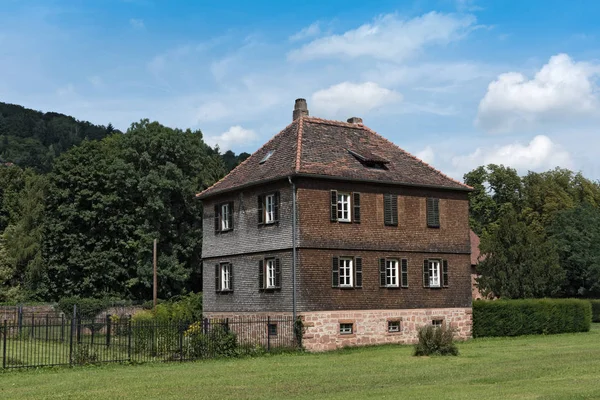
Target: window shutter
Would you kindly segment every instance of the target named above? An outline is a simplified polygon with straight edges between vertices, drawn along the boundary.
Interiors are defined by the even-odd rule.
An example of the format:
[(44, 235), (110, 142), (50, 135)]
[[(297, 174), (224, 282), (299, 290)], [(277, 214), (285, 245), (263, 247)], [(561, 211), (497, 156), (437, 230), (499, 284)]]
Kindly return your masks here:
[(281, 288), (281, 269), (280, 260), (281, 259), (277, 258), (275, 260), (275, 285), (277, 288)]
[(235, 203), (231, 202), (229, 204), (229, 229), (231, 229), (231, 231), (234, 227), (234, 216), (233, 218), (234, 212), (234, 204)]
[(355, 287), (360, 288), (362, 288), (363, 275), (362, 268), (362, 258), (358, 257), (356, 257), (354, 261), (355, 263)]
[(426, 287), (430, 287), (429, 278), (429, 265), (428, 260), (424, 260), (423, 269), (423, 286)]
[(264, 260), (260, 259), (262, 260), (259, 260), (259, 269), (258, 273), (259, 281), (259, 289), (264, 289), (266, 285), (265, 286), (264, 279)]
[(384, 194), (384, 224), (390, 226), (398, 226), (398, 219), (397, 214), (398, 216), (397, 201), (397, 195), (393, 194)]
[(258, 197), (257, 207), (258, 223), (259, 225), (264, 223), (264, 196), (260, 195)]
[(443, 264), (442, 283), (443, 287), (448, 287), (448, 264), (447, 260), (443, 260)]
[(401, 286), (404, 287), (408, 287), (408, 264), (407, 259), (402, 259), (401, 262)]
[(215, 229), (215, 233), (218, 233), (220, 230), (220, 209), (219, 205), (215, 205), (214, 207), (215, 215), (214, 219)]
[(337, 257), (333, 257), (332, 260), (332, 287), (339, 287), (339, 258)]
[(274, 221), (278, 221), (279, 219), (279, 214), (280, 198), (280, 194), (279, 192), (275, 192), (274, 197)]
[(428, 227), (432, 227), (437, 228), (440, 226), (439, 217), (439, 199), (435, 198), (427, 198), (427, 223)]
[(379, 261), (379, 267), (380, 283), (380, 287), (385, 287), (386, 285), (386, 262), (385, 258), (380, 258)]
[(221, 265), (217, 264), (215, 266), (215, 291), (218, 292), (220, 291), (220, 266)]
[(360, 223), (360, 219), (361, 215), (360, 214), (360, 193), (354, 191), (353, 196), (353, 209), (354, 213), (353, 218), (353, 222), (358, 223)]
[(234, 289), (234, 277), (233, 266), (230, 262), (229, 264), (230, 276), (230, 290), (233, 291)]
[(331, 201), (330, 220), (333, 222), (337, 221), (337, 191), (335, 190), (331, 190)]

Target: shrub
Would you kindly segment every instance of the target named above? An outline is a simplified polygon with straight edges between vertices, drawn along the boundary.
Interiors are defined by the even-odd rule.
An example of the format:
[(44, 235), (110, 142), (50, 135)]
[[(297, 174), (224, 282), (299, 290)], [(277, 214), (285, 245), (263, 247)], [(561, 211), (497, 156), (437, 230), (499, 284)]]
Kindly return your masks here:
[(110, 306), (107, 301), (103, 299), (72, 297), (65, 298), (62, 298), (58, 303), (58, 308), (64, 313), (67, 318), (73, 318), (73, 310), (74, 306), (77, 306), (77, 316), (82, 319), (93, 319), (100, 313)]
[(439, 327), (428, 325), (420, 328), (418, 332), (418, 342), (415, 346), (414, 356), (445, 355), (449, 355), (458, 356), (458, 349), (454, 341), (454, 330), (446, 325)]
[(132, 345), (135, 352), (145, 352), (150, 351), (153, 355), (164, 354), (170, 354), (179, 350), (180, 333), (188, 326), (180, 321), (163, 320), (159, 320), (152, 311), (143, 310), (135, 314), (132, 318), (131, 329), (132, 333)]
[(600, 300), (591, 300), (590, 303), (591, 303), (592, 311), (592, 321), (595, 322), (600, 322)]
[(73, 363), (77, 365), (86, 365), (95, 363), (98, 361), (98, 357), (91, 347), (86, 345), (78, 345), (75, 350), (73, 356)]
[(209, 329), (209, 333), (203, 333), (202, 322), (197, 322), (189, 326), (185, 333), (188, 343), (188, 351), (190, 356), (196, 358), (223, 357), (236, 357), (241, 355), (240, 349), (237, 342), (237, 336), (222, 324), (214, 324)]
[(492, 301), (478, 300), (473, 303), (473, 337), (500, 336), (515, 336), (533, 334), (552, 334), (570, 332), (582, 332), (589, 331), (591, 324), (591, 306), (589, 301), (570, 299), (528, 299), (524, 300), (500, 300)]

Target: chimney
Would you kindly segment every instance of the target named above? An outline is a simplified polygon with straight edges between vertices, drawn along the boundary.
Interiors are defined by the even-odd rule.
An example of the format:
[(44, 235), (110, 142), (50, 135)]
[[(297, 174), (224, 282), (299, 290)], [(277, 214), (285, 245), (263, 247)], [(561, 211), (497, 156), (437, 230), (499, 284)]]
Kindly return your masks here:
[(295, 105), (293, 113), (293, 120), (295, 120), (303, 116), (309, 116), (309, 113), (306, 100), (302, 98), (299, 98), (295, 100)]
[(348, 119), (347, 118), (347, 122), (353, 124), (362, 124), (363, 122), (362, 118), (356, 117), (352, 117)]

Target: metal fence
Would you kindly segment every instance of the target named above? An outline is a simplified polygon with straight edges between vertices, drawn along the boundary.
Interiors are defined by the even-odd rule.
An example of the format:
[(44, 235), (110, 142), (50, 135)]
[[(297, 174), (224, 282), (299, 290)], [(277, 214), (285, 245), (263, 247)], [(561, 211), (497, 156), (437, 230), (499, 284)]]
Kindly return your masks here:
[(221, 319), (204, 319), (198, 322), (145, 320), (137, 321), (129, 317), (108, 316), (98, 319), (68, 319), (63, 315), (59, 316), (47, 314), (43, 319), (38, 316), (10, 321), (4, 320), (0, 328), (1, 343), (0, 350), (2, 368), (17, 368), (118, 362), (185, 361), (223, 357), (235, 357), (247, 355), (259, 355), (266, 352), (298, 349), (301, 345), (296, 334), (296, 324), (292, 317), (268, 317)]

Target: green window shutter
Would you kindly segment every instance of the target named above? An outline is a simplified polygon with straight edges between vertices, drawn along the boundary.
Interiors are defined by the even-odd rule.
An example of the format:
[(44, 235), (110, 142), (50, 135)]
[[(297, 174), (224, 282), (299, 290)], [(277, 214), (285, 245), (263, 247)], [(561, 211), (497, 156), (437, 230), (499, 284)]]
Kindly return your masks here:
[(354, 213), (353, 218), (353, 222), (358, 223), (360, 223), (361, 216), (360, 209), (360, 193), (356, 192), (354, 193), (353, 194), (353, 209)]
[(220, 291), (220, 266), (221, 265), (217, 264), (215, 266), (215, 291), (218, 292)]
[(233, 291), (234, 289), (234, 275), (233, 266), (230, 262), (229, 264), (230, 276), (230, 290)]
[(337, 257), (333, 257), (332, 260), (332, 287), (339, 287), (339, 258)]
[(358, 257), (356, 257), (354, 261), (355, 263), (355, 287), (360, 288), (362, 288), (363, 275), (362, 268), (362, 258)]
[(429, 264), (427, 259), (425, 259), (423, 265), (423, 287), (430, 287), (429, 270)]
[(281, 288), (281, 269), (280, 260), (281, 259), (277, 258), (275, 260), (275, 285), (277, 288)]
[(442, 281), (442, 286), (444, 287), (448, 287), (449, 282), (448, 281), (448, 264), (447, 260), (443, 260)]
[(379, 261), (379, 267), (380, 283), (380, 287), (385, 287), (386, 285), (386, 259), (384, 258), (380, 258)]
[(436, 228), (440, 228), (439, 213), (439, 198), (427, 198), (427, 223), (428, 227)]
[(406, 288), (407, 286), (408, 288), (408, 263), (407, 259), (402, 259), (401, 262), (401, 286)]
[(393, 194), (384, 194), (384, 224), (388, 226), (398, 226), (398, 219), (397, 214), (398, 216), (397, 203), (397, 195)]
[(280, 198), (280, 194), (279, 192), (275, 192), (274, 197), (274, 221), (278, 221), (279, 219)]
[(335, 190), (331, 190), (331, 200), (330, 218), (331, 222), (336, 222), (337, 220), (337, 191)]
[(229, 229), (231, 229), (231, 231), (234, 227), (234, 216), (233, 218), (234, 212), (234, 204), (233, 202), (229, 202)]
[(258, 196), (257, 207), (258, 223), (259, 225), (264, 223), (264, 196), (260, 195)]
[(264, 260), (260, 259), (262, 260), (259, 260), (259, 269), (258, 273), (259, 285), (259, 290), (261, 290), (265, 288), (264, 277)]
[(214, 215), (215, 233), (218, 233), (220, 230), (220, 207), (218, 204), (214, 206), (214, 210), (215, 214)]

